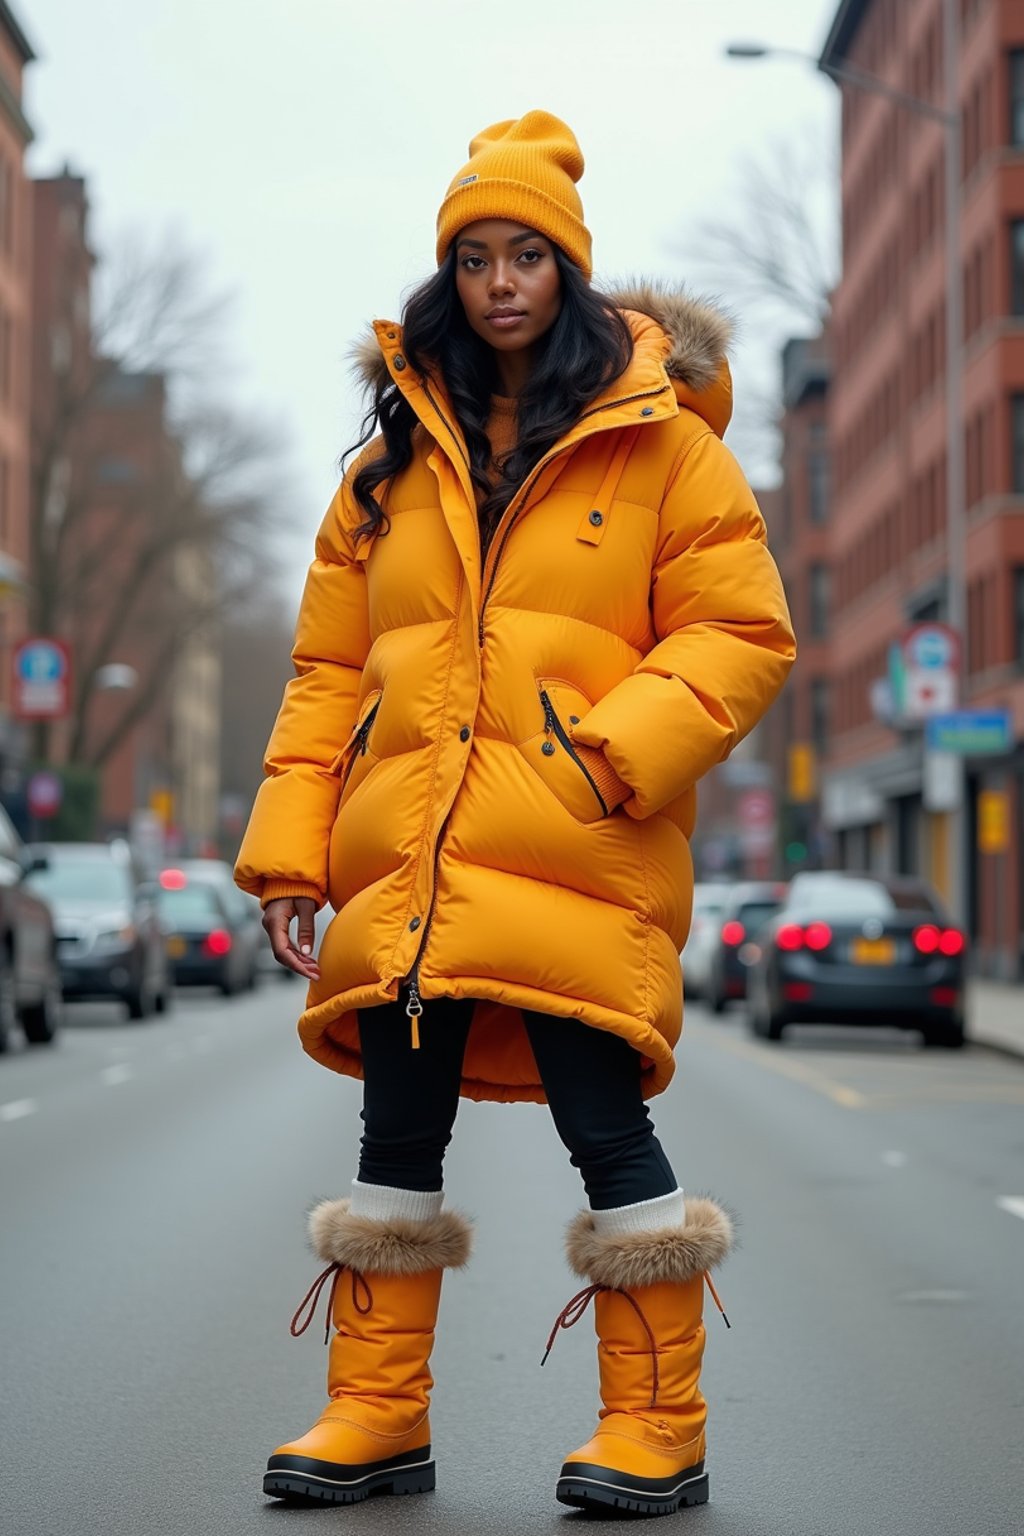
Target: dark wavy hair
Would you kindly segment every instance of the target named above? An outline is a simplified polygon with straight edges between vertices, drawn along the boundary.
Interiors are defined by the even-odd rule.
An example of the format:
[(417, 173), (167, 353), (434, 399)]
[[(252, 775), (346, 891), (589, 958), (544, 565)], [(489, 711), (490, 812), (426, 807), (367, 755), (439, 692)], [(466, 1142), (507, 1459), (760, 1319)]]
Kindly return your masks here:
[[(403, 352), (408, 364), (421, 376), (441, 375), (469, 452), (469, 472), (478, 497), (480, 527), (485, 546), (514, 494), (535, 465), (574, 424), (597, 395), (624, 372), (633, 355), (632, 335), (619, 309), (589, 286), (579, 268), (556, 246), (552, 247), (561, 280), (561, 307), (557, 319), (541, 341), (536, 363), (518, 401), (518, 442), (500, 462), (497, 483), (491, 480), (492, 452), (485, 430), (498, 381), (494, 350), (471, 329), (456, 288), (457, 257), (453, 246), (435, 275), (413, 291), (403, 311)], [(374, 493), (407, 467), (412, 457), (412, 435), (418, 417), (389, 376), (377, 384), (358, 439), (344, 458), (366, 446), (379, 430), (384, 449), (358, 470), (353, 479), (353, 495), (367, 517), (356, 531), (357, 540), (387, 532), (386, 487), (380, 501)]]

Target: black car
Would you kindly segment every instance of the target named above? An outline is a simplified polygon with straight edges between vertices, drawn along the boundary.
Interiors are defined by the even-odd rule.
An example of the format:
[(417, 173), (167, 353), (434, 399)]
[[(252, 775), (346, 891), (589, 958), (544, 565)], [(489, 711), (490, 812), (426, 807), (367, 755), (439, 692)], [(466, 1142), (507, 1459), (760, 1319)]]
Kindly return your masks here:
[(950, 920), (935, 893), (919, 879), (823, 872), (802, 874), (793, 880), (787, 900), (763, 936), (762, 954), (750, 982), (751, 1024), (754, 1034), (777, 1042), (788, 1024), (800, 1022), (874, 1024), (921, 1030), (928, 1045), (956, 1048), (964, 1044), (965, 936)]
[(223, 860), (196, 857), (179, 861), (174, 869), (191, 881), (208, 882), (216, 887), (229, 917), (235, 952), (235, 969), (240, 978), (238, 987), (248, 989), (255, 987), (262, 980), (263, 969), (260, 964), (260, 952), (265, 946), (269, 951), (269, 943), (262, 927), (262, 912), (260, 904), (254, 897), (242, 891), (234, 882), (232, 865)]
[(139, 1020), (167, 1010), (172, 1000), (172, 982), (156, 900), (156, 886), (142, 877), (125, 842), (106, 843), (36, 843), (26, 846), (31, 865), (25, 883), (53, 908), (61, 986), (65, 999), (115, 999), (125, 1003), (130, 1019)]
[(30, 1045), (51, 1043), (59, 1030), (62, 1013), (62, 999), (53, 916), (48, 904), (28, 888), (26, 872), (31, 859), (7, 813), (0, 807), (0, 1052), (6, 1051), (12, 1029), (19, 1025)]
[(229, 900), (219, 881), (191, 875), (183, 867), (163, 869), (159, 877), (159, 907), (166, 934), (166, 948), (176, 984), (216, 985), (226, 997), (253, 985), (256, 962), (252, 938), (252, 919), (249, 910), (243, 911)]
[(708, 968), (707, 1001), (713, 1012), (722, 1013), (728, 1001), (746, 998), (749, 971), (760, 955), (758, 938), (765, 925), (779, 909), (785, 897), (787, 885), (777, 882), (744, 882), (733, 887), (719, 915), (717, 936), (712, 943)]

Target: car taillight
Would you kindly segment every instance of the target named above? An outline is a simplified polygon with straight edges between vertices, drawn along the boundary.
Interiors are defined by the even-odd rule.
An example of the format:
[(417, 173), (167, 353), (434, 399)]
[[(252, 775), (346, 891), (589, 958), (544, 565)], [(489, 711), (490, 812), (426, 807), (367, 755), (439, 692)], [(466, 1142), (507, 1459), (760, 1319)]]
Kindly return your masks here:
[(788, 952), (795, 952), (805, 947), (813, 951), (823, 951), (831, 944), (833, 935), (829, 924), (816, 920), (806, 925), (794, 924), (785, 924), (776, 932), (775, 941), (778, 948)]
[(931, 955), (937, 952), (946, 957), (954, 957), (962, 953), (965, 947), (965, 938), (962, 932), (956, 929), (940, 929), (935, 925), (930, 924), (920, 926), (913, 931), (912, 938), (915, 947), (920, 954)]
[(930, 991), (930, 999), (936, 1006), (949, 1008), (958, 1007), (960, 1003), (960, 995), (955, 987), (932, 987)]
[(743, 924), (734, 920), (725, 922), (721, 930), (721, 940), (727, 947), (737, 947), (742, 944), (745, 938), (745, 930)]
[(208, 955), (220, 957), (229, 953), (232, 947), (232, 937), (228, 931), (221, 929), (214, 929), (204, 938), (202, 948)]
[(827, 923), (818, 921), (810, 923), (804, 930), (803, 939), (808, 948), (814, 951), (821, 951), (827, 948), (832, 942), (832, 931)]
[(792, 952), (800, 950), (804, 945), (804, 930), (797, 924), (784, 924), (777, 932), (775, 938), (776, 946), (783, 951)]

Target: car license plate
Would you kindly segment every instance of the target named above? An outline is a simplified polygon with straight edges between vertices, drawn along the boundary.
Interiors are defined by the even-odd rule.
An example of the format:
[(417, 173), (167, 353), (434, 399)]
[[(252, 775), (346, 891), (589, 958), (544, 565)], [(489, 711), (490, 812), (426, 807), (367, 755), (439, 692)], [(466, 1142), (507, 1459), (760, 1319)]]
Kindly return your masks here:
[(172, 935), (167, 938), (166, 944), (166, 948), (168, 956), (173, 959), (180, 958), (185, 955), (187, 947), (186, 941), (182, 935)]
[(852, 959), (855, 964), (870, 965), (892, 965), (895, 960), (895, 945), (893, 940), (885, 938), (881, 939), (870, 939), (861, 938), (853, 940), (852, 951)]

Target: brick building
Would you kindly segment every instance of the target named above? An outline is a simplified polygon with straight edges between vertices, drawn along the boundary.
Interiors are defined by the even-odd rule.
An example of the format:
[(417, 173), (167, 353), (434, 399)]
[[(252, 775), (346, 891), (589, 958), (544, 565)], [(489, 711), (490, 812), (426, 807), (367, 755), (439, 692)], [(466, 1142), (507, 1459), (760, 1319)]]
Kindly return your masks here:
[[(219, 665), (216, 636), (191, 622), (198, 605), (215, 610), (215, 576), (206, 547), (181, 543), (181, 523), (196, 503), (184, 469), (180, 445), (169, 425), (165, 381), (158, 372), (131, 370), (93, 352), (90, 300), (93, 259), (88, 240), (88, 204), (84, 181), (67, 172), (33, 183), (34, 226), (32, 450), (39, 547), (34, 553), (34, 628), (65, 640), (72, 658), (74, 707), (69, 717), (36, 731), (40, 756), (58, 765), (73, 762), (99, 771), (99, 832), (127, 832), (137, 810), (156, 809), (173, 830), (175, 845), (191, 850), (210, 846), (217, 833), (219, 741)], [(101, 683), (129, 680), (129, 687), (104, 687)], [(120, 667), (113, 680), (103, 668)]]
[(10, 718), (10, 650), (25, 628), (24, 582), (29, 542), (28, 486), (29, 464), (29, 366), (32, 240), (30, 192), (24, 171), (24, 154), (33, 134), (21, 108), (23, 68), (34, 59), (33, 51), (11, 9), (0, 0), (0, 766), (9, 767), (21, 751), (21, 734)]
[(777, 704), (758, 728), (761, 749), (772, 764), (779, 805), (780, 870), (787, 873), (827, 863), (832, 851), (822, 820), (819, 790), (822, 768), (829, 754), (832, 692), (830, 642), (832, 626), (831, 475), (827, 412), (831, 368), (827, 337), (794, 339), (787, 343), (782, 356), (783, 415), (782, 488), (764, 508), (771, 546), (783, 578), (799, 643), (798, 659)]
[[(925, 803), (921, 732), (891, 730), (877, 706), (890, 646), (909, 623), (945, 618), (947, 565), (945, 372), (944, 129), (880, 96), (847, 86), (842, 89), (843, 272), (835, 297), (830, 339), (832, 377), (828, 392), (828, 431), (833, 473), (824, 598), (830, 630), (822, 662), (829, 680), (828, 719), (818, 730), (828, 747), (821, 765), (822, 810), (835, 858), (843, 865), (922, 872), (950, 894), (949, 819)], [(964, 706), (1009, 708), (1017, 744), (1008, 756), (967, 759), (969, 851), (966, 908), (979, 969), (1007, 977), (1024, 974), (1024, 214), (1024, 0), (957, 0), (958, 88), (962, 113), (963, 193), (959, 272), (964, 298), (964, 439), (967, 487), (965, 671), (960, 695)], [(944, 104), (943, 0), (841, 0), (823, 51), (823, 65), (849, 63), (938, 108)], [(978, 837), (981, 797), (995, 791), (1008, 823), (995, 841)], [(800, 633), (815, 644), (804, 613)], [(816, 668), (802, 662), (808, 689)]]

